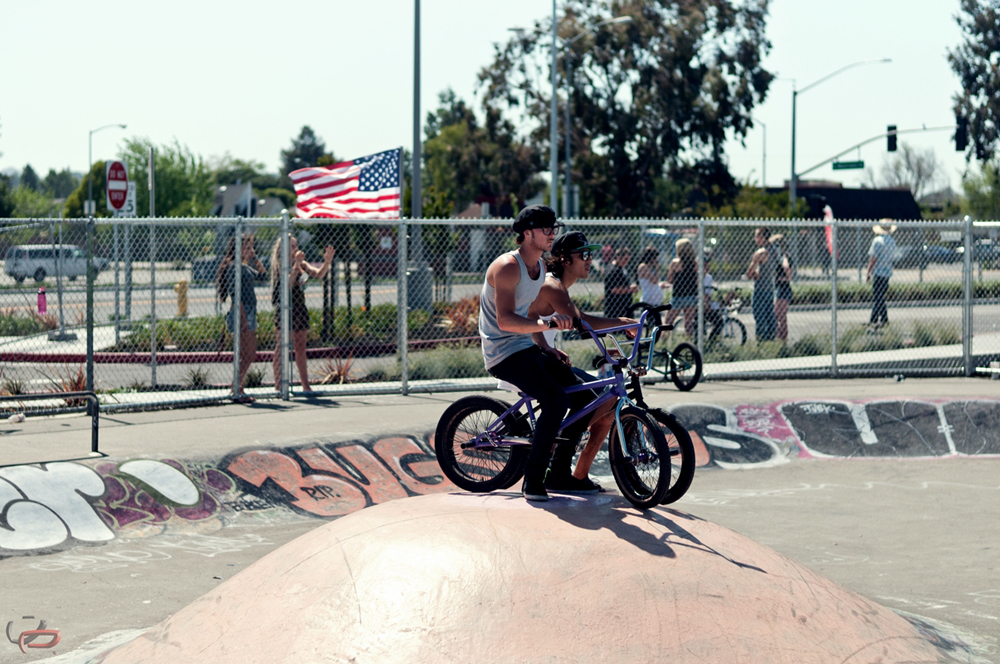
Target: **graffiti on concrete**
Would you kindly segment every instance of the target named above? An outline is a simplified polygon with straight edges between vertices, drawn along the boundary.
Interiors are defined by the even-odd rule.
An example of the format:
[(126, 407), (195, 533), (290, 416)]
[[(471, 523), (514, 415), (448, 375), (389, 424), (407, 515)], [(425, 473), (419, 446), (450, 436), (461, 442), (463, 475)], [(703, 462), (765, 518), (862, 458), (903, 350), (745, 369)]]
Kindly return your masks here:
[(1000, 454), (1000, 400), (973, 400), (937, 401), (896, 399), (881, 401), (808, 400), (728, 407), (705, 404), (682, 404), (670, 409), (691, 433), (697, 452), (698, 465), (728, 468), (762, 466), (784, 463), (791, 456), (819, 458), (913, 458)]
[[(336, 517), (376, 504), (404, 497), (455, 489), (442, 475), (428, 442), (408, 436), (389, 436), (371, 440), (313, 444), (292, 448), (247, 450), (234, 453), (219, 461), (182, 462), (168, 459), (140, 459), (117, 462), (103, 460), (0, 467), (0, 556), (47, 553), (81, 544), (103, 544), (120, 537), (134, 538), (166, 533), (204, 536), (237, 520), (243, 514), (286, 509), (314, 517)], [(64, 564), (90, 569), (141, 562), (121, 553), (80, 557)], [(197, 548), (211, 552), (214, 546), (199, 538)], [(142, 554), (139, 559), (157, 559), (163, 552)], [(176, 540), (165, 538), (159, 543), (178, 548)]]
[(66, 462), (0, 468), (0, 553), (35, 552), (77, 543), (101, 543), (114, 539), (117, 534), (149, 534), (162, 531), (173, 520), (202, 521), (219, 513), (220, 503), (212, 491), (231, 489), (235, 486), (231, 478), (213, 468), (190, 467), (172, 460), (135, 460), (122, 463), (96, 462), (93, 467), (84, 463)]
[[(433, 440), (403, 435), (339, 442), (316, 442), (298, 447), (242, 449), (219, 460), (184, 462), (169, 459), (99, 460), (0, 467), (0, 557), (53, 552), (82, 544), (103, 544), (120, 537), (134, 538), (163, 533), (205, 535), (248, 516), (254, 518), (291, 512), (308, 517), (335, 518), (370, 506), (410, 496), (456, 490), (442, 474), (432, 451)], [(1000, 400), (904, 400), (866, 401), (808, 400), (728, 407), (705, 404), (682, 404), (670, 409), (693, 436), (697, 465), (727, 468), (763, 467), (787, 462), (793, 456), (820, 458), (882, 457), (913, 458), (1000, 454)], [(112, 554), (66, 564), (83, 568), (137, 563)]]
[(229, 455), (220, 467), (236, 478), (245, 494), (251, 496), (251, 501), (237, 500), (241, 505), (254, 504), (267, 508), (277, 505), (285, 505), (298, 512), (321, 517), (336, 517), (376, 504), (410, 496), (454, 490), (455, 486), (442, 475), (434, 455), (415, 438), (401, 436), (382, 438), (370, 443), (359, 441), (319, 444), (295, 448), (252, 450)]
[[(778, 424), (772, 425), (771, 411), (766, 407), (751, 407), (757, 409), (751, 413), (747, 407), (727, 408), (706, 404), (684, 404), (669, 409), (689, 432), (696, 447), (696, 458), (704, 465), (713, 465), (723, 468), (776, 465), (787, 461), (788, 442), (774, 440), (769, 434), (780, 429)], [(744, 426), (741, 427), (739, 412), (743, 412)]]

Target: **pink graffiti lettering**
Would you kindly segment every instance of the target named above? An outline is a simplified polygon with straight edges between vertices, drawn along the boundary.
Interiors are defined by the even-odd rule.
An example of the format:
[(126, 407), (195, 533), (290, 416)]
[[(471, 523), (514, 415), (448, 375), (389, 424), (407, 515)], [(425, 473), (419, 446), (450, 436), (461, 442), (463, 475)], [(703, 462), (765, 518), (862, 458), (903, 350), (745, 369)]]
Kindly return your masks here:
[(313, 474), (304, 476), (300, 464), (281, 452), (265, 450), (244, 453), (229, 463), (226, 470), (254, 486), (260, 487), (269, 479), (294, 498), (288, 505), (307, 513), (326, 517), (343, 515), (364, 508), (367, 504), (365, 494), (355, 485), (338, 476)]
[[(397, 475), (401, 483), (411, 492), (417, 494), (426, 494), (451, 491), (456, 489), (453, 483), (442, 475), (437, 461), (425, 453), (412, 439), (404, 437), (391, 437), (378, 440), (373, 447), (374, 451)], [(420, 461), (413, 461), (404, 465), (403, 460), (411, 455), (425, 459)]]

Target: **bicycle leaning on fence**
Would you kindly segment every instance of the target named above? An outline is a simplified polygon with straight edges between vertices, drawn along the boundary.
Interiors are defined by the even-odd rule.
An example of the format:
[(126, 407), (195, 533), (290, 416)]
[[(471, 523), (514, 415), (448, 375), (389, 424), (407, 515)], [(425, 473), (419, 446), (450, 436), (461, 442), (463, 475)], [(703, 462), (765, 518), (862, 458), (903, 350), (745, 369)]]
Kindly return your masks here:
[[(641, 302), (631, 306), (628, 315), (633, 318), (637, 315), (645, 315), (641, 341), (648, 342), (649, 351), (646, 356), (647, 382), (666, 381), (670, 379), (680, 391), (689, 391), (694, 388), (702, 376), (703, 364), (702, 356), (695, 345), (689, 342), (681, 342), (670, 351), (665, 340), (658, 346), (664, 331), (670, 331), (674, 327), (662, 325), (660, 312), (670, 309), (670, 304), (655, 308)], [(639, 348), (637, 364), (643, 364), (643, 355), (642, 344), (636, 344)]]
[[(693, 443), (688, 433), (671, 414), (660, 409), (649, 408), (643, 400), (640, 379), (646, 369), (633, 365), (643, 341), (638, 336), (650, 311), (644, 312), (639, 322), (596, 331), (584, 321), (574, 318), (574, 327), (583, 335), (589, 335), (597, 346), (606, 367), (610, 369), (611, 376), (566, 388), (567, 392), (594, 390), (599, 395), (585, 407), (569, 415), (562, 423), (560, 430), (617, 398), (615, 421), (608, 438), (608, 457), (613, 476), (623, 496), (637, 507), (643, 509), (676, 501), (687, 491), (693, 478), (695, 463)], [(465, 397), (452, 404), (440, 418), (435, 434), (435, 450), (439, 464), (447, 477), (461, 489), (473, 492), (487, 492), (509, 488), (523, 476), (535, 423), (535, 409), (531, 396), (519, 392), (519, 399), (514, 405), (483, 395)], [(630, 353), (626, 354), (613, 334), (635, 329), (636, 337)], [(602, 338), (609, 338), (617, 351), (610, 354)]]
[(747, 338), (746, 326), (737, 318), (743, 304), (741, 288), (735, 287), (725, 293), (718, 309), (706, 309), (705, 314), (706, 329), (710, 330), (705, 342), (709, 350), (717, 348), (721, 350), (745, 345)]

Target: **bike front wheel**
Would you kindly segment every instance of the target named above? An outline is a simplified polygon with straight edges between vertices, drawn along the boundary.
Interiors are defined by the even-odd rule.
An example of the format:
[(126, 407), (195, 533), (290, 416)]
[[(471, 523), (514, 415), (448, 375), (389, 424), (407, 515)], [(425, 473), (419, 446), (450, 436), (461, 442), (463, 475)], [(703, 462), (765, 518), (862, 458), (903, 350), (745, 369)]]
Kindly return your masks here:
[(620, 416), (620, 428), (624, 438), (619, 433), (618, 423), (613, 426), (609, 440), (609, 463), (617, 484), (623, 496), (637, 508), (646, 509), (660, 503), (669, 488), (669, 477), (670, 453), (664, 436), (658, 424), (643, 410), (631, 406), (622, 410)]
[[(500, 400), (478, 395), (461, 398), (451, 405), (440, 418), (435, 435), (435, 452), (442, 471), (459, 488), (472, 492), (488, 492), (512, 486), (523, 474), (529, 448), (524, 445), (505, 444), (474, 447), (462, 447), (481, 435), (509, 409), (510, 405)], [(496, 433), (502, 436), (530, 436), (530, 431), (524, 420), (515, 413), (506, 417)]]
[(675, 348), (670, 357), (669, 376), (679, 390), (686, 391), (693, 389), (700, 379), (702, 374), (703, 364), (701, 355), (695, 346), (687, 342), (682, 342)]
[(666, 504), (673, 503), (684, 495), (692, 483), (696, 464), (694, 447), (690, 435), (672, 414), (661, 409), (655, 408), (648, 411), (659, 426), (665, 438), (666, 446), (669, 451), (669, 471), (666, 479), (668, 487), (659, 504)]

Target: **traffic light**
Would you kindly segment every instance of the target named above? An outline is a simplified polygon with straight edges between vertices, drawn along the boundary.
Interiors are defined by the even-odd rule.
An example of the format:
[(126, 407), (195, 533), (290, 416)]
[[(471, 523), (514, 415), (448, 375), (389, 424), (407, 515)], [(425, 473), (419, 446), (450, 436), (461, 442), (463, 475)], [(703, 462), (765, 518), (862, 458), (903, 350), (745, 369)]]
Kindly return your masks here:
[(956, 132), (955, 137), (956, 151), (963, 152), (967, 149), (968, 141), (968, 121), (964, 116), (956, 115)]
[(895, 152), (897, 149), (897, 138), (896, 134), (897, 126), (895, 125), (887, 125), (887, 151), (891, 152)]

